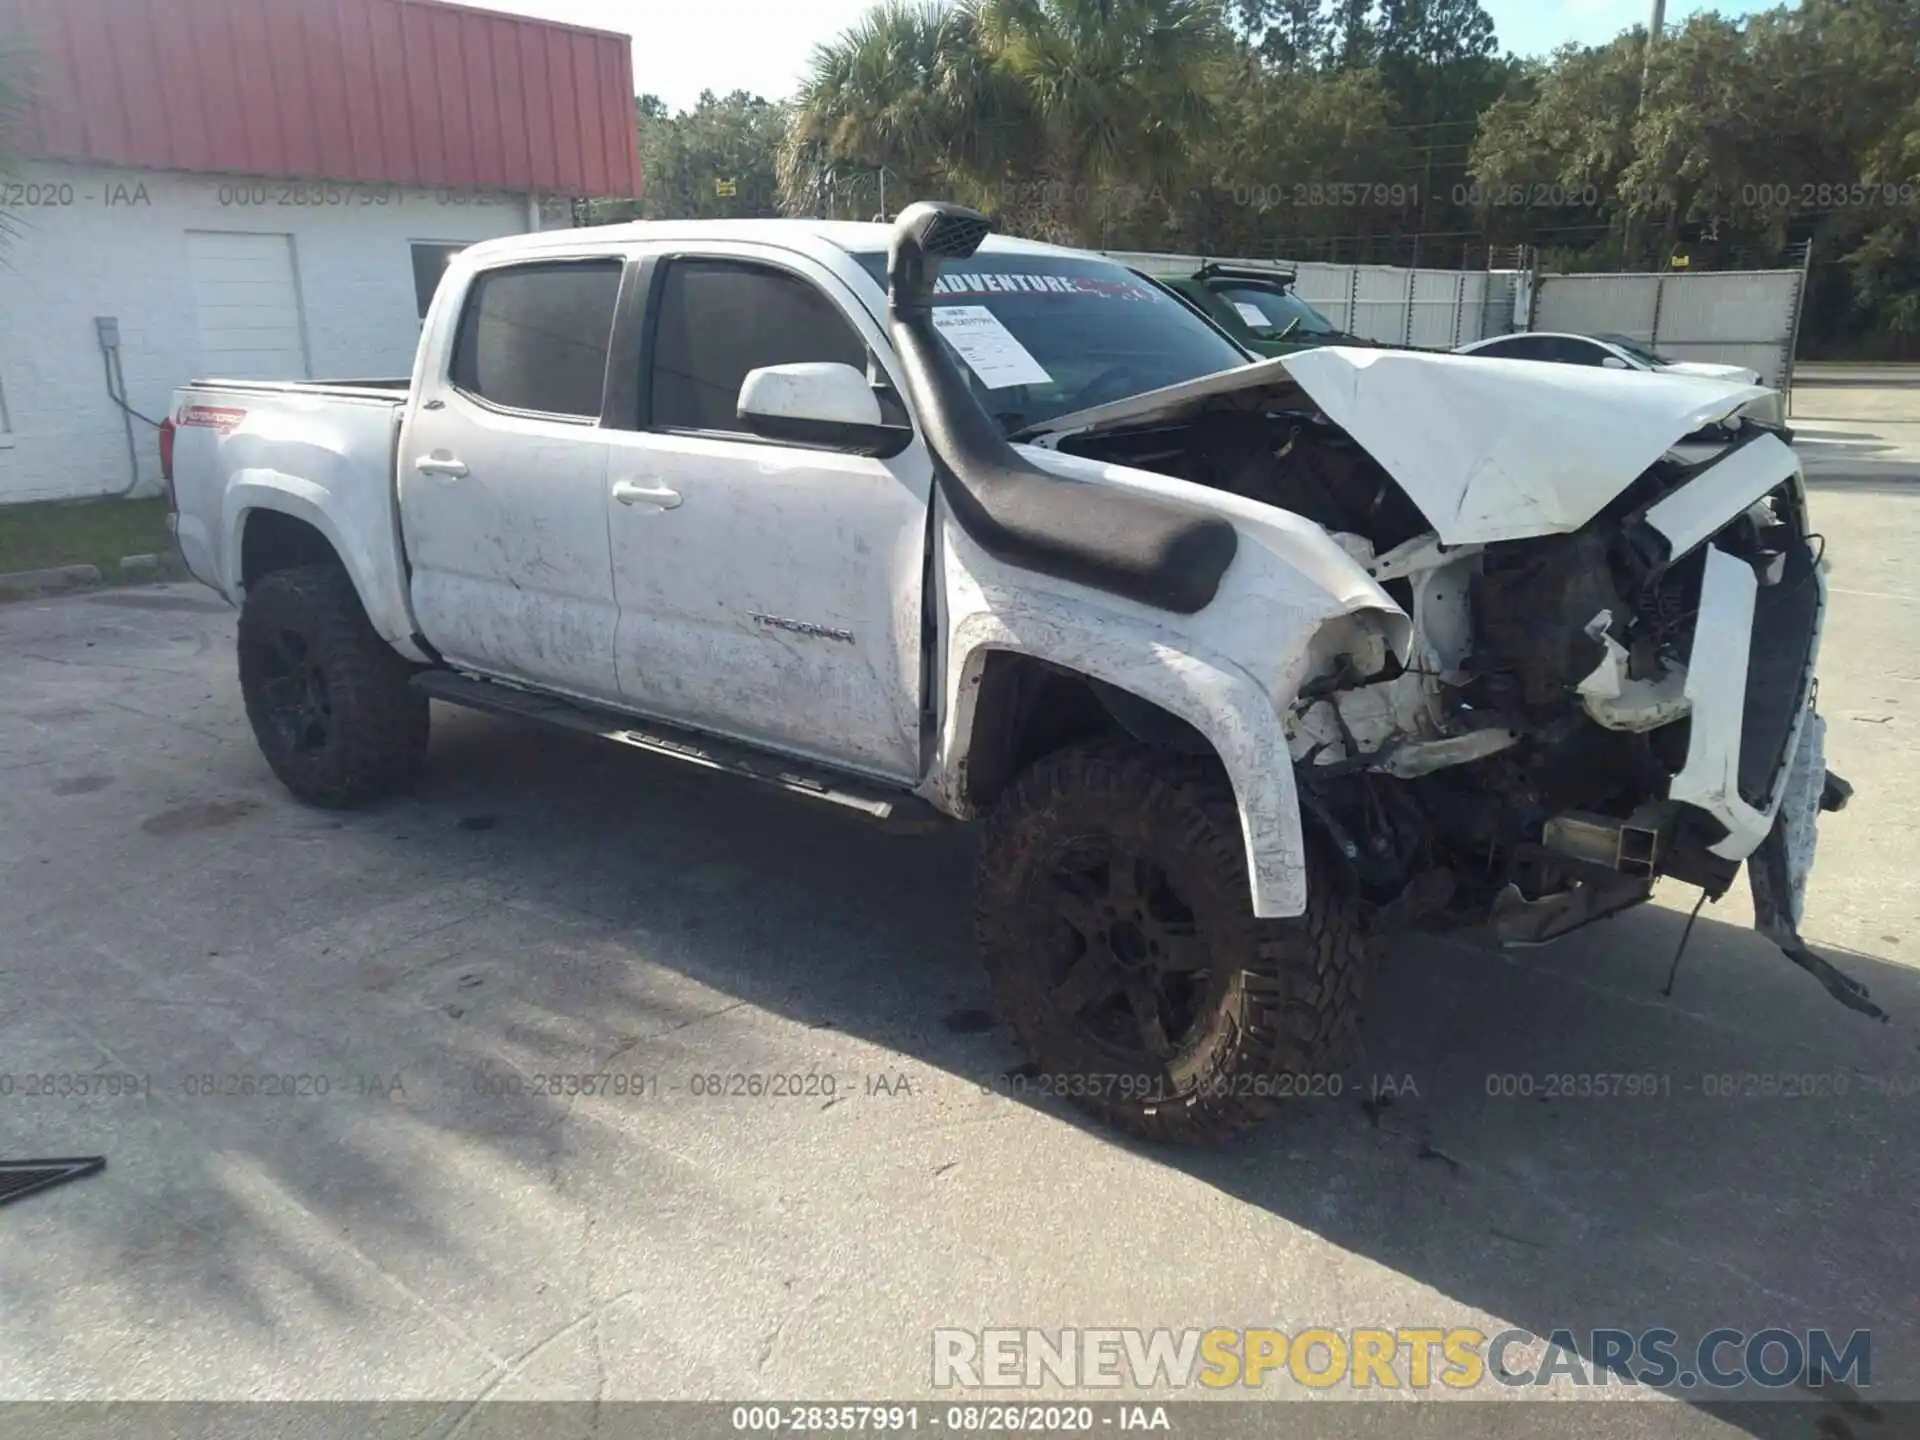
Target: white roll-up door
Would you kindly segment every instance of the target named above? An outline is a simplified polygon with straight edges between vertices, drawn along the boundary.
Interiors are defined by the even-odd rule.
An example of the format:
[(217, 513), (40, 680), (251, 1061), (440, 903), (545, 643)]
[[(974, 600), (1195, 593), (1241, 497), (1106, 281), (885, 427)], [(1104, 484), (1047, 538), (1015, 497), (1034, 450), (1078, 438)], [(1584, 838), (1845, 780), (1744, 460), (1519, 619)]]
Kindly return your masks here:
[(186, 234), (201, 353), (201, 378), (266, 379), (308, 379), (306, 349), (291, 237), (284, 234), (195, 231)]

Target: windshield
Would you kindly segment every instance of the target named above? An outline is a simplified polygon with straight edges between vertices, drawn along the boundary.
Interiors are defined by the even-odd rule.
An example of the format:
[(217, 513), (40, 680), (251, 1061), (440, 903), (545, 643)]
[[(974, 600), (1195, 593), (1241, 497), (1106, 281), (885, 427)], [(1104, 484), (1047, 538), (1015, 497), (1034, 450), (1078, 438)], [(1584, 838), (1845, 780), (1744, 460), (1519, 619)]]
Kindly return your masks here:
[[(934, 322), (973, 384), (975, 394), (1010, 434), (1059, 416), (1250, 363), (1248, 354), (1170, 295), (1117, 264), (1083, 256), (983, 252), (943, 267), (935, 287)], [(885, 288), (886, 255), (870, 251), (853, 256)]]
[(1216, 292), (1232, 306), (1257, 337), (1264, 339), (1284, 332), (1296, 335), (1337, 335), (1341, 333), (1331, 322), (1295, 294), (1247, 287), (1216, 287)]
[(1652, 365), (1670, 365), (1676, 362), (1654, 351), (1647, 346), (1628, 337), (1615, 334), (1601, 334), (1593, 337), (1617, 348), (1644, 363)]

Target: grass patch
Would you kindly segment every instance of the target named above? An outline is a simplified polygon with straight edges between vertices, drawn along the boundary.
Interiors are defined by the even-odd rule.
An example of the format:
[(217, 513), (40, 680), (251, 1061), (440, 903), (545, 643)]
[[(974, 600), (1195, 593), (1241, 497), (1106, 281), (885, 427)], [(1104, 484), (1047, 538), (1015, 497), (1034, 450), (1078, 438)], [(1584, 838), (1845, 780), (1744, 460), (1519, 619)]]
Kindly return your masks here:
[(114, 580), (121, 557), (138, 554), (171, 555), (174, 544), (166, 526), (167, 504), (163, 497), (129, 500), (50, 501), (0, 506), (0, 573), (82, 564), (95, 564), (107, 581)]

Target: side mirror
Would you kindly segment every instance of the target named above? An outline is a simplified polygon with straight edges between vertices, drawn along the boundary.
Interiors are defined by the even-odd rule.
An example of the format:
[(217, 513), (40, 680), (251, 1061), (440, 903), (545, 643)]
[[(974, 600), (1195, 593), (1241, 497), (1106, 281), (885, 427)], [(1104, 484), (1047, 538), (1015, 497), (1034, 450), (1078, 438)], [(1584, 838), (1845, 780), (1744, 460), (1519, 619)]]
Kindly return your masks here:
[(912, 427), (886, 423), (875, 389), (857, 368), (838, 362), (806, 362), (764, 367), (749, 372), (743, 381), (736, 408), (738, 418), (750, 433), (789, 444), (882, 458), (896, 456), (913, 441)]
[(1615, 370), (1629, 370), (1633, 368), (1628, 362), (1614, 355), (1607, 355), (1602, 359), (1601, 364), (1603, 368)]

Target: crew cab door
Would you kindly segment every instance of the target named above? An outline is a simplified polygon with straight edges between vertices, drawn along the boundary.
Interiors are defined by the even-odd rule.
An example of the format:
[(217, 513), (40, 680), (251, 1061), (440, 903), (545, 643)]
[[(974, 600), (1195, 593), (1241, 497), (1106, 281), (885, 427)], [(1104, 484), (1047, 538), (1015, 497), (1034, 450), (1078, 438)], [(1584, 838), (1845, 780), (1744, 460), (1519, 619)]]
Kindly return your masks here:
[(889, 461), (765, 440), (746, 432), (735, 414), (741, 382), (756, 367), (807, 361), (891, 364), (881, 330), (842, 278), (813, 260), (783, 250), (717, 242), (697, 247), (663, 247), (649, 259), (634, 429), (615, 440), (608, 495), (615, 589), (621, 609), (615, 651), (619, 683), (629, 707), (694, 727), (898, 781), (919, 773), (923, 572), (933, 469), (920, 440)]
[(613, 639), (618, 612), (608, 551), (606, 480), (609, 448), (601, 427), (609, 347), (625, 263), (620, 255), (590, 254), (505, 264), (476, 273), (457, 307), (436, 305), (421, 352), (439, 359), (420, 366), (397, 460), (402, 522), (414, 612), (427, 640), (449, 661), (464, 668), (592, 699), (618, 700)]

